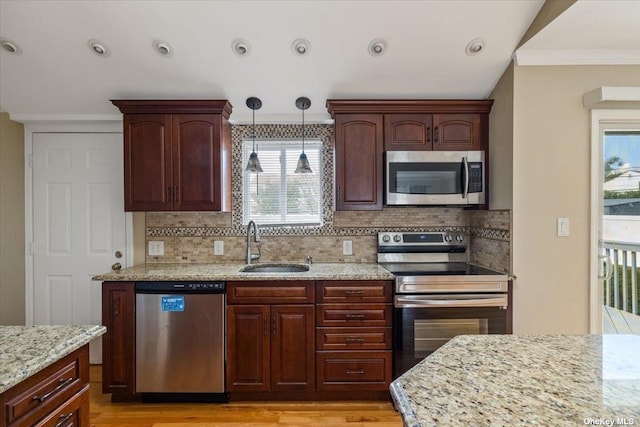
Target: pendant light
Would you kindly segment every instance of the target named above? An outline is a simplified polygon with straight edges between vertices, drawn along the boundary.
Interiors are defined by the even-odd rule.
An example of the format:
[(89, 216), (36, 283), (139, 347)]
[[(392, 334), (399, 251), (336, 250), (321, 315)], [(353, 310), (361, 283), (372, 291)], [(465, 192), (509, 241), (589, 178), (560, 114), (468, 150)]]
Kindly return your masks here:
[(260, 99), (256, 97), (247, 98), (246, 103), (247, 107), (251, 109), (253, 114), (252, 123), (253, 146), (245, 171), (252, 172), (263, 172), (258, 156), (255, 150), (256, 146), (255, 137), (256, 139), (255, 130), (255, 110), (260, 109), (262, 105), (262, 103)]
[(296, 173), (312, 173), (313, 171), (310, 167), (309, 162), (306, 155), (304, 151), (304, 140), (305, 134), (304, 129), (304, 110), (308, 109), (311, 105), (311, 101), (306, 97), (301, 97), (296, 100), (295, 104), (298, 109), (302, 110), (302, 152), (299, 158), (295, 172)]

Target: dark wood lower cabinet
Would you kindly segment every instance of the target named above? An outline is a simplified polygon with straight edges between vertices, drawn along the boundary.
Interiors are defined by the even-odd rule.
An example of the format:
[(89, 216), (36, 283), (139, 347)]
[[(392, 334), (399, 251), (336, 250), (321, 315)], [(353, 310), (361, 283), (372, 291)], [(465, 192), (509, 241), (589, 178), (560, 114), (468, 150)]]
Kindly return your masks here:
[(318, 352), (316, 361), (317, 371), (317, 389), (321, 391), (374, 390), (388, 390), (392, 377), (392, 351), (350, 351), (328, 352)]
[(254, 306), (232, 305), (227, 308), (227, 391), (312, 391), (314, 387), (314, 338), (313, 305), (266, 305)]
[(89, 344), (85, 345), (0, 394), (0, 406), (2, 413), (0, 417), (0, 426), (34, 426), (41, 427), (90, 426), (89, 391)]
[(103, 393), (112, 393), (112, 400), (131, 400), (135, 395), (135, 303), (134, 282), (102, 282), (102, 321), (107, 330), (103, 337), (103, 368), (102, 389)]

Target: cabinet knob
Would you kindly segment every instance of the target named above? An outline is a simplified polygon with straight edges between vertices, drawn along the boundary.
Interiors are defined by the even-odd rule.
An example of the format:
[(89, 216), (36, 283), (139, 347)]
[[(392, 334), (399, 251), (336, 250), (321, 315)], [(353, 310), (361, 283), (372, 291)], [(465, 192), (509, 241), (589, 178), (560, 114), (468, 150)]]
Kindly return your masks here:
[(113, 271), (117, 271), (121, 270), (122, 266), (121, 263), (117, 262), (111, 266), (111, 267)]

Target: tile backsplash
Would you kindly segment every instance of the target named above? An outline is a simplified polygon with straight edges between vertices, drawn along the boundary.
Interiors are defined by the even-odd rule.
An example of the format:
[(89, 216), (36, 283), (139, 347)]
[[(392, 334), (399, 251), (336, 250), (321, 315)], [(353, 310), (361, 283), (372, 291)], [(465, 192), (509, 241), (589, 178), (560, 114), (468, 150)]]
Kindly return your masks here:
[[(306, 127), (308, 135), (323, 141), (322, 169), (323, 189), (323, 222), (321, 226), (309, 227), (282, 227), (270, 226), (260, 227), (261, 239), (260, 245), (261, 262), (303, 261), (308, 254), (316, 262), (376, 262), (376, 236), (379, 231), (400, 229), (408, 231), (433, 231), (462, 230), (471, 234), (471, 261), (484, 266), (506, 272), (510, 271), (510, 262), (511, 211), (480, 211), (457, 208), (429, 207), (420, 208), (408, 207), (385, 208), (381, 211), (333, 211), (333, 127), (329, 125), (311, 125)], [(210, 212), (147, 212), (145, 218), (146, 240), (164, 241), (164, 256), (146, 256), (147, 262), (217, 263), (222, 262), (243, 262), (246, 256), (246, 227), (242, 225), (242, 140), (250, 136), (251, 126), (233, 125), (232, 130), (232, 213)], [(294, 139), (300, 134), (300, 125), (256, 125), (256, 137)], [(347, 256), (341, 254), (344, 240), (351, 240), (354, 254)], [(214, 255), (214, 241), (223, 241), (224, 255)]]

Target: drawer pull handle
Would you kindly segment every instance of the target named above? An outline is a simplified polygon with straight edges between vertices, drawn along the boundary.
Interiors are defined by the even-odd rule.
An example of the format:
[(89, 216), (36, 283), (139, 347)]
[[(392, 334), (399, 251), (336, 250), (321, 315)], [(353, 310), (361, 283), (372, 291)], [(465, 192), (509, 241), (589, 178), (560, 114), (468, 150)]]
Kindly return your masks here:
[(68, 421), (72, 418), (73, 414), (73, 412), (69, 412), (71, 413), (65, 414), (67, 415), (61, 414), (59, 418), (59, 422), (54, 426), (57, 427), (61, 427)]
[(362, 291), (364, 290), (346, 290), (345, 292), (347, 296), (362, 296), (364, 292)]
[(365, 317), (365, 315), (363, 314), (346, 314), (346, 319), (364, 319)]
[(350, 338), (346, 338), (345, 341), (348, 344), (361, 344), (365, 341), (364, 340), (363, 338), (349, 337)]
[(42, 396), (33, 396), (32, 400), (36, 400), (41, 403), (42, 403), (56, 393), (70, 384), (76, 379), (72, 377), (71, 377), (67, 379), (60, 379), (58, 384), (54, 389)]
[(355, 375), (353, 374), (360, 375), (365, 374), (365, 371), (361, 369), (359, 370), (346, 370), (346, 374), (349, 375)]

